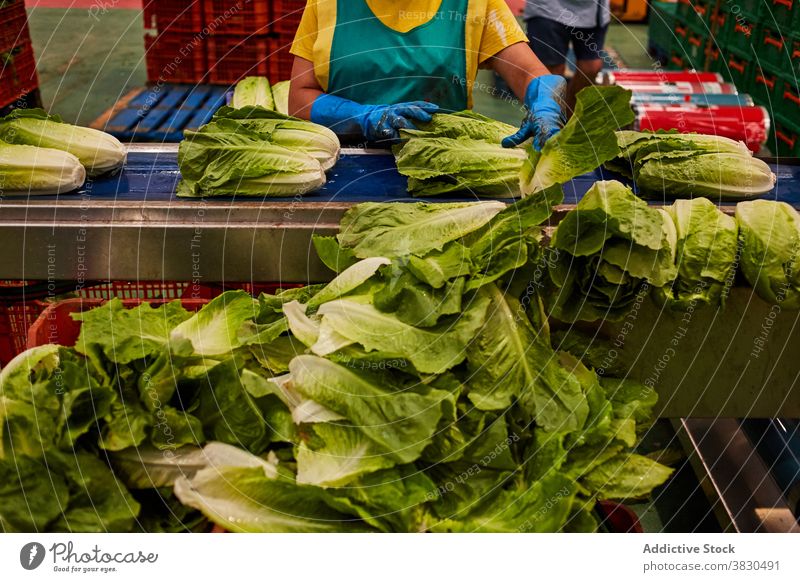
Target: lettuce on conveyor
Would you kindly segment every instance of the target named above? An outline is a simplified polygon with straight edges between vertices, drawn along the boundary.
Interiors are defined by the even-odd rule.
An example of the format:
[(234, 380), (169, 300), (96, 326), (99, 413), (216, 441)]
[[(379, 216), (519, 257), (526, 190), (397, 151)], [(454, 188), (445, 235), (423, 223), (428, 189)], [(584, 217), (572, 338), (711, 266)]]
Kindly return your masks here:
[(506, 198), (526, 196), (566, 182), (577, 176), (593, 170), (620, 152), (612, 131), (630, 124), (634, 119), (630, 104), (631, 92), (618, 87), (591, 87), (579, 92), (575, 113), (560, 133), (547, 141), (541, 153), (529, 148), (503, 148), (500, 144), (503, 138), (515, 132), (517, 128), (468, 111), (451, 114), (434, 114), (431, 123), (421, 124), (417, 130), (401, 130), (401, 136), (405, 141), (394, 148), (398, 171), (409, 178), (408, 189), (414, 196), (431, 196), (460, 191), (470, 192), (478, 196)]
[(331, 169), (337, 161), (340, 153), (340, 142), (335, 133), (327, 127), (297, 118), (286, 116), (281, 113), (256, 106), (248, 106), (235, 109), (224, 106), (216, 112), (211, 121), (217, 121), (221, 119), (235, 120), (248, 129), (256, 133), (261, 139), (292, 150), (307, 154), (319, 161), (325, 171)]
[(82, 186), (86, 178), (86, 172), (79, 159), (69, 153), (49, 148), (44, 148), (27, 145), (14, 145), (0, 141), (0, 195), (51, 195), (74, 191)]
[(107, 133), (94, 129), (72, 125), (63, 122), (60, 117), (48, 115), (43, 109), (16, 109), (0, 121), (0, 140), (13, 144), (26, 145), (59, 150), (69, 153), (78, 158), (89, 176), (96, 176), (122, 168), (127, 152), (121, 142)]
[(755, 200), (739, 203), (736, 208), (736, 220), (738, 224), (741, 243), (741, 270), (747, 280), (761, 298), (767, 302), (777, 304), (786, 309), (800, 309), (800, 226), (800, 214), (787, 203), (767, 200)]
[(565, 322), (607, 320), (620, 319), (639, 294), (651, 287), (661, 287), (672, 281), (677, 274), (675, 259), (677, 239), (675, 225), (666, 210), (650, 208), (627, 187), (616, 181), (602, 181), (596, 183), (558, 225), (552, 237), (547, 261), (554, 288), (549, 299), (551, 316)]
[(672, 283), (656, 289), (654, 295), (658, 301), (671, 307), (684, 310), (698, 302), (714, 305), (723, 305), (735, 278), (738, 242), (737, 224), (734, 218), (723, 213), (716, 205), (706, 198), (697, 198), (690, 200), (677, 200), (666, 210), (674, 222), (677, 235), (676, 257), (677, 277)]
[(744, 143), (718, 136), (664, 132), (653, 133), (649, 132), (621, 131), (616, 133), (620, 149), (619, 156), (607, 162), (606, 167), (634, 180), (642, 193), (656, 198), (706, 196), (716, 199), (744, 199), (765, 194), (774, 188), (776, 177), (766, 163), (754, 157)]
[(271, 110), (275, 109), (275, 102), (273, 96), (273, 91), (268, 78), (259, 76), (250, 76), (243, 79), (237, 83), (234, 89), (231, 106), (238, 109), (247, 106), (259, 106)]
[(287, 148), (264, 139), (262, 134), (235, 120), (221, 118), (194, 131), (185, 131), (185, 137), (179, 147), (178, 160), (182, 178), (178, 188), (178, 196), (197, 197), (225, 195), (264, 196), (290, 196), (307, 193), (321, 187), (325, 182), (325, 173), (318, 160), (302, 151)]
[(434, 114), (431, 122), (419, 124), (419, 130), (401, 130), (402, 143), (395, 146), (394, 150), (398, 171), (408, 178), (408, 191), (415, 196), (432, 196), (461, 191), (470, 192), (477, 196), (507, 198), (519, 197), (519, 172), (526, 157), (524, 150), (520, 148), (504, 148), (499, 144), (504, 137), (516, 131), (514, 127), (469, 111), (447, 114)]

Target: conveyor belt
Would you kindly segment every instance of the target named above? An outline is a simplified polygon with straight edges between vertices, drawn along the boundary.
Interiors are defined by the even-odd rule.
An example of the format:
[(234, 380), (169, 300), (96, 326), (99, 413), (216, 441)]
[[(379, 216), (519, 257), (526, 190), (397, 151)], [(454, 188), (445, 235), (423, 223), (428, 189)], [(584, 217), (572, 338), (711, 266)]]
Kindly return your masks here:
[[(316, 203), (414, 200), (406, 192), (406, 179), (397, 172), (392, 155), (383, 152), (347, 150), (330, 173), (326, 185), (318, 191), (304, 196), (304, 202)], [(78, 195), (89, 194), (92, 200), (141, 201), (181, 201), (174, 194), (179, 178), (177, 163), (177, 145), (137, 148), (130, 153), (125, 169), (115, 177), (97, 179)], [(768, 197), (788, 202), (800, 208), (800, 165), (774, 164), (770, 165), (778, 177), (777, 187)], [(565, 186), (565, 205), (576, 204), (595, 181), (606, 179), (621, 179), (615, 174), (600, 169), (575, 179)], [(475, 200), (475, 198), (459, 194), (431, 199), (437, 201), (456, 201)], [(270, 198), (248, 197), (247, 200), (266, 200), (277, 203), (291, 203), (293, 198)], [(58, 197), (40, 197), (35, 200), (54, 200)], [(233, 197), (221, 197), (217, 201), (232, 201)]]
[[(0, 247), (5, 252), (0, 263), (0, 279), (98, 280), (259, 281), (304, 282), (325, 280), (330, 274), (318, 260), (311, 246), (311, 234), (334, 234), (344, 212), (354, 203), (366, 201), (411, 201), (404, 178), (397, 173), (392, 157), (385, 152), (348, 150), (331, 173), (327, 185), (319, 191), (297, 199), (252, 197), (197, 199), (178, 199), (174, 193), (178, 178), (176, 145), (131, 146), (127, 166), (118, 176), (89, 181), (82, 191), (61, 196), (0, 199)], [(772, 196), (800, 206), (800, 166), (783, 165), (774, 168), (780, 178)], [(556, 209), (555, 221), (580, 199), (596, 180), (614, 177), (599, 170), (573, 180), (565, 186), (565, 204)], [(463, 196), (429, 199), (437, 202), (475, 200)]]

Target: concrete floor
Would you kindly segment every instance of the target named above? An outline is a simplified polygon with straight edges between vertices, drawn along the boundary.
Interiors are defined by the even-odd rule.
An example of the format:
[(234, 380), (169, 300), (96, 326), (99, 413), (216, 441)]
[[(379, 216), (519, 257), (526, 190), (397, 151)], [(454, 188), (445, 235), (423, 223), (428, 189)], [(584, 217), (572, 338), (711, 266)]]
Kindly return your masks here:
[[(29, 2), (29, 20), (40, 79), (40, 86), (45, 107), (61, 116), (68, 122), (88, 125), (134, 87), (143, 86), (146, 82), (143, 34), (143, 19), (139, 10), (115, 9), (101, 13), (96, 10), (75, 8), (65, 9), (41, 7), (47, 2)], [(613, 49), (625, 65), (632, 68), (647, 68), (652, 63), (646, 52), (647, 25), (612, 25), (609, 31), (607, 45)], [(474, 97), (476, 110), (490, 116), (517, 125), (524, 113), (519, 104), (492, 97), (493, 78), (489, 71), (481, 71)]]
[(84, 9), (36, 8), (29, 10), (29, 21), (40, 80), (40, 87), (45, 105), (51, 112), (61, 115), (68, 122), (88, 125), (132, 88), (146, 84), (144, 56), (143, 21), (140, 10), (117, 9), (101, 14)]

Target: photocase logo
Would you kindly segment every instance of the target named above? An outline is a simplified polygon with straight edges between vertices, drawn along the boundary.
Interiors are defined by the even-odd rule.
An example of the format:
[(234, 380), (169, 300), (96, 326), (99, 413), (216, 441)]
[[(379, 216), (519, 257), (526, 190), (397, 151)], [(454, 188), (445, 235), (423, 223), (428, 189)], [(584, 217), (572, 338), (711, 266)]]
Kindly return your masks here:
[(20, 552), (20, 562), (23, 568), (27, 570), (33, 570), (39, 567), (42, 563), (45, 557), (46, 552), (44, 546), (37, 542), (30, 542), (23, 546)]

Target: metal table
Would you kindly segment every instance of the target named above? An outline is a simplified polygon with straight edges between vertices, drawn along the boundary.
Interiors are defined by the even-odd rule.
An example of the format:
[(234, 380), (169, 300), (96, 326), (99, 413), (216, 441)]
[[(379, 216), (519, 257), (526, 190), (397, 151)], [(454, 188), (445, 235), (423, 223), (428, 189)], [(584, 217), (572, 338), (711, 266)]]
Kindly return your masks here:
[[(0, 264), (0, 279), (79, 280), (202, 280), (208, 282), (272, 281), (301, 283), (324, 280), (330, 274), (317, 259), (310, 241), (312, 233), (333, 234), (344, 212), (355, 203), (367, 201), (414, 201), (406, 192), (406, 180), (396, 170), (392, 156), (383, 151), (345, 150), (324, 188), (301, 198), (243, 198), (179, 199), (174, 194), (179, 177), (177, 166), (177, 145), (131, 145), (125, 169), (117, 176), (89, 181), (80, 192), (59, 196), (0, 199), (0, 248), (5, 249)], [(775, 167), (779, 178), (775, 197), (800, 205), (800, 165)], [(614, 177), (600, 170), (577, 178), (565, 186), (565, 205), (556, 210), (556, 220), (582, 197), (596, 180)], [(436, 202), (475, 200), (461, 196), (437, 197)]]

